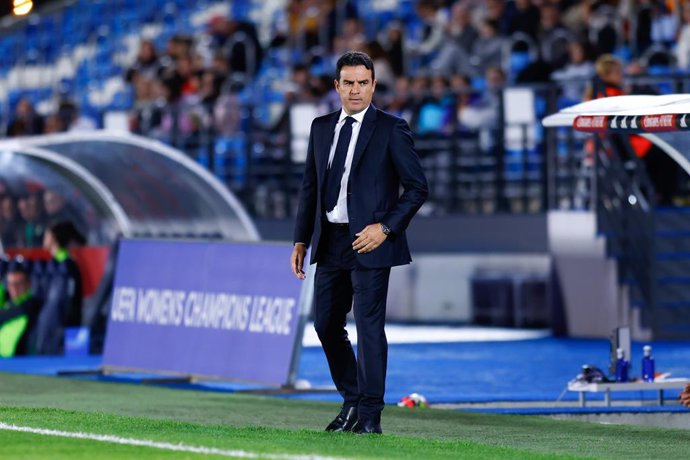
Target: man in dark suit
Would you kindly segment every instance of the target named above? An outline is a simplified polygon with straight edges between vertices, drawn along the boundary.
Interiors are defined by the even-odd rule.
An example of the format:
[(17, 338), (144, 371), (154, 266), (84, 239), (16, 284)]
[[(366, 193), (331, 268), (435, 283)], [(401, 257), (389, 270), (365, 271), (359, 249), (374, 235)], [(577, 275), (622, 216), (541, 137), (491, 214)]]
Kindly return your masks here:
[[(315, 283), (315, 327), (326, 355), (333, 380), (344, 401), (341, 411), (327, 427), (326, 431), (353, 431), (357, 433), (381, 433), (380, 416), (383, 409), (387, 358), (387, 343), (384, 327), (390, 267), (411, 262), (405, 231), (408, 224), (427, 197), (428, 187), (407, 123), (401, 119), (377, 109), (371, 103), (376, 84), (373, 62), (365, 53), (351, 51), (344, 54), (337, 62), (335, 86), (342, 103), (343, 109), (315, 119), (312, 125), (294, 235), (294, 247), (291, 258), (292, 272), (300, 279), (304, 279), (303, 265), (308, 244), (312, 244), (311, 263), (317, 263)], [(345, 328), (346, 316), (353, 306), (358, 338), (356, 359)]]

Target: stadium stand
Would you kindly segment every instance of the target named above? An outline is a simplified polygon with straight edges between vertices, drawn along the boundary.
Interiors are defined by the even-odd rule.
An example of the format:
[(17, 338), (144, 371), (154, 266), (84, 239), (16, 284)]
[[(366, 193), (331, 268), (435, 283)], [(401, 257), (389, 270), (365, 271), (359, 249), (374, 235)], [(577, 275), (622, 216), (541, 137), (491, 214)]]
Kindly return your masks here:
[[(329, 91), (334, 56), (345, 48), (382, 49), (377, 63), (380, 83), (376, 104), (393, 109), (395, 88), (411, 88), (398, 111), (409, 120), (420, 137), (420, 148), (436, 185), (429, 212), (540, 212), (546, 209), (545, 168), (535, 159), (547, 157), (547, 139), (540, 128), (510, 124), (507, 108), (497, 107), (498, 119), (493, 132), (463, 127), (456, 114), (464, 103), (452, 79), (470, 78), (474, 87), (465, 89), (471, 101), (486, 87), (485, 72), (488, 65), (501, 66), (511, 87), (516, 82), (534, 93), (532, 109), (536, 117), (577, 100), (575, 87), (588, 75), (586, 65), (580, 74), (564, 74), (579, 81), (549, 80), (566, 67), (565, 47), (577, 41), (593, 51), (583, 62), (590, 62), (601, 53), (612, 52), (647, 69), (659, 92), (677, 91), (682, 82), (674, 64), (668, 28), (680, 29), (656, 13), (649, 18), (656, 32), (647, 39), (630, 31), (629, 25), (647, 21), (643, 8), (635, 16), (616, 1), (593, 5), (586, 2), (567, 2), (539, 7), (529, 2), (492, 1), (485, 4), (462, 0), (448, 2), (399, 0), (388, 2), (350, 1), (213, 1), (153, 0), (147, 2), (74, 0), (40, 11), (8, 28), (0, 40), (3, 63), (0, 79), (3, 126), (7, 132), (20, 99), (26, 98), (45, 121), (45, 130), (88, 129), (105, 126), (110, 112), (129, 113), (129, 129), (174, 145), (217, 174), (242, 199), (255, 216), (277, 218), (292, 216), (300, 166), (289, 154), (292, 108), (297, 103), (312, 103), (320, 113), (334, 105)], [(483, 152), (478, 171), (450, 160), (447, 154), (434, 149), (448, 137), (456, 139), (463, 156)], [(445, 55), (466, 63), (455, 69), (442, 63)], [(521, 128), (524, 132), (506, 146), (500, 139)], [(443, 93), (441, 106), (430, 107), (427, 100)], [(150, 47), (150, 57), (138, 55), (142, 43)], [(299, 69), (309, 70), (306, 79), (296, 80)], [(481, 138), (499, 139), (496, 145), (487, 145)], [(577, 146), (564, 145), (558, 151), (577, 150)], [(677, 11), (662, 11), (664, 17), (681, 14)], [(439, 167), (448, 170), (446, 174), (434, 174)]]

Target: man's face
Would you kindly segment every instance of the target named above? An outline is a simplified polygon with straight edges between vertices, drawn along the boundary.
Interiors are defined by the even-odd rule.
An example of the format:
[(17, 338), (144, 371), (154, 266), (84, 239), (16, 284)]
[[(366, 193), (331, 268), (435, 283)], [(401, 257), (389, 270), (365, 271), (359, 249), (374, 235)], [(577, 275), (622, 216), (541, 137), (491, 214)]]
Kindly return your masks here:
[(7, 288), (10, 298), (10, 299), (14, 300), (23, 294), (27, 292), (30, 288), (30, 282), (28, 277), (25, 273), (19, 272), (10, 272), (7, 276)]
[(340, 75), (340, 79), (335, 81), (335, 88), (339, 95), (345, 112), (349, 115), (354, 115), (364, 110), (371, 102), (375, 88), (376, 82), (372, 77), (372, 72), (363, 65), (345, 66), (341, 68)]
[(20, 213), (23, 219), (29, 222), (33, 222), (38, 216), (38, 212), (37, 199), (34, 195), (30, 195), (30, 196), (20, 199), (18, 207), (19, 207)]
[(43, 197), (44, 199), (44, 207), (47, 213), (52, 215), (57, 213), (63, 208), (64, 204), (64, 199), (59, 195), (51, 191), (46, 191)]

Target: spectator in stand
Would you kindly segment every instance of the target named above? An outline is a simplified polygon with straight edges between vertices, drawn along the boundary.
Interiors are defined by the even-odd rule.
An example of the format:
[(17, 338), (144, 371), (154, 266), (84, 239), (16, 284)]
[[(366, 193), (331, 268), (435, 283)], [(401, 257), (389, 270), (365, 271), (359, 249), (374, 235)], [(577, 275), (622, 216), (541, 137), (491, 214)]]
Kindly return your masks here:
[(395, 75), (387, 55), (381, 44), (377, 41), (369, 41), (365, 47), (366, 53), (370, 56), (373, 61), (376, 70), (377, 92), (384, 94), (391, 90), (395, 84)]
[(175, 63), (175, 70), (168, 80), (169, 84), (174, 86), (174, 91), (179, 91), (179, 96), (186, 101), (197, 101), (197, 93), (200, 84), (199, 79), (194, 71), (193, 60), (190, 55), (184, 55), (179, 57)]
[(23, 247), (30, 248), (41, 247), (45, 228), (45, 220), (43, 210), (37, 194), (31, 193), (19, 197), (17, 204), (22, 221), (21, 242)]
[(162, 120), (162, 116), (166, 102), (163, 95), (164, 91), (162, 82), (158, 79), (149, 80), (142, 78), (137, 78), (134, 83), (134, 91), (135, 97), (134, 106), (130, 114), (129, 125), (132, 132), (156, 138), (161, 138), (157, 132), (160, 126)]
[(366, 46), (367, 40), (363, 31), (364, 27), (362, 21), (357, 18), (349, 18), (344, 21), (341, 34), (340, 35), (344, 42), (344, 46), (348, 49), (360, 49)]
[[(438, 53), (429, 66), (433, 74), (440, 75), (448, 78), (452, 75), (457, 73), (466, 74), (472, 71), (469, 52), (466, 45), (471, 46), (475, 41), (477, 32), (469, 23), (469, 14), (466, 8), (460, 4), (456, 4), (452, 11), (452, 15), (444, 31), (444, 39)], [(464, 39), (465, 44), (460, 41)]]
[(203, 116), (204, 110), (200, 104), (198, 94), (199, 80), (194, 71), (192, 57), (188, 54), (178, 57), (173, 68), (167, 67), (162, 76), (164, 89), (162, 97), (166, 102), (162, 105), (160, 128), (157, 132), (160, 139), (176, 147), (184, 147), (187, 138), (195, 133), (198, 127), (194, 117)]
[(474, 132), (479, 131), (479, 136), (480, 146), (484, 151), (488, 151), (496, 146), (495, 131), (497, 127), (500, 116), (500, 104), (501, 90), (506, 83), (506, 78), (505, 74), (500, 67), (489, 67), (486, 71), (485, 77), (486, 83), (486, 90), (481, 93), (480, 97), (467, 100), (465, 104), (458, 107), (457, 113), (459, 126), (461, 130)]
[(216, 75), (225, 79), (232, 74), (229, 61), (225, 57), (222, 52), (216, 51), (213, 56), (210, 66), (210, 70)]
[(476, 41), (474, 46), (471, 60), (478, 74), (484, 74), (488, 68), (502, 67), (503, 62), (503, 50), (505, 41), (504, 37), (500, 36), (498, 32), (497, 25), (493, 20), (485, 20), (481, 22), (479, 30), (480, 38)]
[(161, 69), (161, 64), (154, 43), (149, 40), (142, 40), (138, 52), (135, 63), (127, 70), (125, 78), (127, 82), (133, 82), (135, 78), (143, 78), (149, 80), (153, 80), (159, 76)]
[(632, 79), (631, 83), (625, 88), (625, 93), (633, 95), (657, 95), (660, 93), (653, 85), (638, 79), (639, 77), (643, 77), (648, 74), (647, 68), (640, 59), (633, 59), (625, 67), (625, 74)]
[(235, 135), (240, 131), (240, 122), (241, 106), (238, 94), (242, 87), (239, 84), (228, 86), (220, 95), (214, 107), (213, 117), (214, 129), (216, 134), (221, 136), (228, 137)]
[(395, 88), (387, 96), (387, 102), (385, 105), (385, 110), (406, 120), (409, 124), (413, 118), (409, 107), (410, 81), (406, 76), (396, 78)]
[(604, 97), (619, 96), (625, 94), (623, 87), (624, 81), (624, 67), (622, 61), (613, 55), (606, 54), (601, 56), (596, 60), (595, 65), (596, 76), (592, 85), (588, 87), (583, 98), (585, 100), (589, 100)]
[(45, 120), (43, 134), (52, 134), (62, 132), (65, 130), (62, 124), (62, 121), (58, 114), (54, 113), (47, 116)]
[(447, 90), (447, 83), (444, 77), (440, 76), (435, 76), (431, 78), (431, 88), (430, 92), (425, 98), (420, 107), (417, 122), (417, 133), (421, 135), (428, 134), (449, 134), (453, 129), (455, 124), (453, 120), (454, 99)]
[(311, 83), (311, 76), (309, 71), (309, 67), (306, 64), (300, 63), (292, 67), (292, 77), (290, 82), (286, 91), (286, 100), (291, 103), (316, 103), (320, 101), (321, 94), (318, 89), (313, 87)]
[(43, 130), (44, 121), (42, 117), (36, 113), (34, 108), (30, 100), (26, 98), (21, 98), (17, 103), (15, 110), (15, 114), (12, 120), (7, 127), (7, 137), (13, 137), (35, 135), (42, 134)]
[(8, 194), (4, 194), (0, 200), (0, 239), (3, 248), (11, 248), (20, 246), (23, 240), (22, 224), (17, 212), (14, 198)]
[(40, 300), (33, 295), (31, 289), (31, 276), (29, 268), (25, 262), (15, 260), (10, 263), (6, 277), (6, 286), (8, 298), (0, 307), (0, 358), (9, 358), (20, 355), (33, 354), (35, 346), (32, 342), (32, 333), (42, 306)]
[(515, 4), (512, 2), (508, 2), (505, 0), (486, 0), (485, 5), (484, 3), (485, 13), (482, 20), (492, 21), (495, 25), (497, 33), (502, 36), (506, 36), (510, 34), (510, 28), (513, 20), (512, 18), (515, 14)]
[(58, 108), (58, 116), (60, 117), (62, 126), (69, 132), (75, 132), (92, 131), (97, 128), (96, 122), (91, 118), (82, 114), (79, 107), (76, 102), (68, 98), (65, 98), (60, 101)]
[(578, 41), (589, 43), (589, 30), (593, 7), (591, 0), (580, 0), (566, 9), (562, 16), (562, 21), (566, 28), (575, 36)]
[(687, 70), (690, 69), (690, 3), (683, 3), (681, 12), (682, 18), (682, 24), (678, 38), (675, 53), (678, 67), (683, 70)]
[(423, 24), (423, 30), (421, 39), (417, 42), (410, 43), (408, 46), (409, 51), (421, 59), (421, 64), (425, 65), (431, 62), (440, 49), (444, 38), (445, 20), (443, 12), (439, 9), (435, 0), (419, 0), (417, 4), (417, 12), (419, 17)]
[(289, 36), (294, 45), (299, 45), (302, 50), (307, 52), (314, 48), (324, 47), (325, 43), (321, 43), (322, 33), (321, 27), (329, 25), (327, 18), (332, 9), (332, 2), (320, 0), (290, 0), (286, 7), (289, 25)]
[(390, 61), (393, 73), (398, 77), (404, 76), (405, 70), (405, 64), (404, 39), (403, 35), (404, 25), (397, 21), (392, 21), (388, 26), (385, 33), (385, 38), (382, 45)]
[(579, 42), (573, 41), (568, 45), (569, 61), (563, 68), (552, 73), (551, 78), (556, 81), (560, 82), (562, 89), (562, 106), (569, 106), (581, 102), (587, 81), (591, 80), (595, 73), (594, 69), (594, 65), (589, 58), (588, 45), (586, 42)]
[(546, 3), (541, 6), (540, 11), (540, 28), (538, 36), (538, 45), (540, 46), (543, 58), (553, 69), (559, 69), (569, 62), (569, 44), (572, 43), (572, 35), (561, 22), (560, 12), (557, 6), (553, 4)]
[(675, 45), (679, 30), (678, 15), (674, 12), (670, 2), (660, 1), (652, 2), (652, 20), (650, 32), (652, 42), (656, 44), (660, 44), (666, 47), (670, 47)]
[(159, 58), (160, 69), (159, 76), (162, 76), (174, 72), (176, 62), (179, 57), (190, 55), (193, 42), (191, 37), (180, 35), (175, 35), (168, 40), (166, 44), (165, 54)]
[(475, 42), (479, 37), (479, 33), (472, 23), (472, 18), (470, 8), (462, 2), (457, 2), (452, 7), (450, 20), (446, 29), (448, 36), (453, 39), (458, 46), (467, 54), (471, 53)]
[(418, 115), (421, 107), (427, 97), (430, 81), (428, 77), (423, 73), (419, 72), (415, 77), (411, 79), (410, 86), (409, 96), (407, 99), (408, 106), (411, 116), (409, 123), (413, 131), (417, 131), (419, 119)]
[(254, 76), (260, 67), (263, 52), (254, 23), (230, 19), (220, 16), (214, 16), (209, 22), (208, 28), (212, 41), (213, 50), (222, 51), (234, 72), (244, 73), (248, 78)]
[(210, 70), (206, 70), (201, 75), (198, 93), (199, 102), (207, 115), (212, 116), (216, 102), (220, 96), (224, 77)]
[(536, 39), (540, 23), (540, 13), (539, 8), (536, 7), (531, 0), (514, 0), (515, 10), (509, 21), (507, 35), (511, 35), (518, 32), (524, 33), (534, 39)]
[(456, 102), (458, 108), (472, 104), (475, 97), (475, 93), (471, 85), (471, 80), (467, 75), (459, 74), (451, 76), (450, 85), (450, 89), (456, 96)]

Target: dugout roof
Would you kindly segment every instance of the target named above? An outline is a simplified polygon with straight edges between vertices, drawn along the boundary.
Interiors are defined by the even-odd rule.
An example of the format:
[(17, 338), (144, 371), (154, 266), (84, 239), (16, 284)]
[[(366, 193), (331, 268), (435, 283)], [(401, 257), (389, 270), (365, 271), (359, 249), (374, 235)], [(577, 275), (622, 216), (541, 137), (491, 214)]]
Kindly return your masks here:
[(543, 125), (548, 128), (558, 128), (571, 127), (576, 130), (584, 132), (607, 133), (636, 133), (648, 138), (676, 161), (686, 172), (690, 175), (690, 94), (671, 94), (669, 95), (636, 95), (609, 97), (584, 102), (564, 109), (543, 119)]
[(18, 196), (51, 190), (65, 198), (70, 208), (83, 216), (88, 223), (88, 235), (90, 244), (107, 244), (119, 234), (130, 237), (219, 238), (231, 240), (259, 240), (255, 226), (242, 206), (230, 191), (205, 169), (178, 151), (159, 142), (128, 134), (103, 131), (71, 133), (13, 139), (0, 141), (0, 179), (7, 193)]

